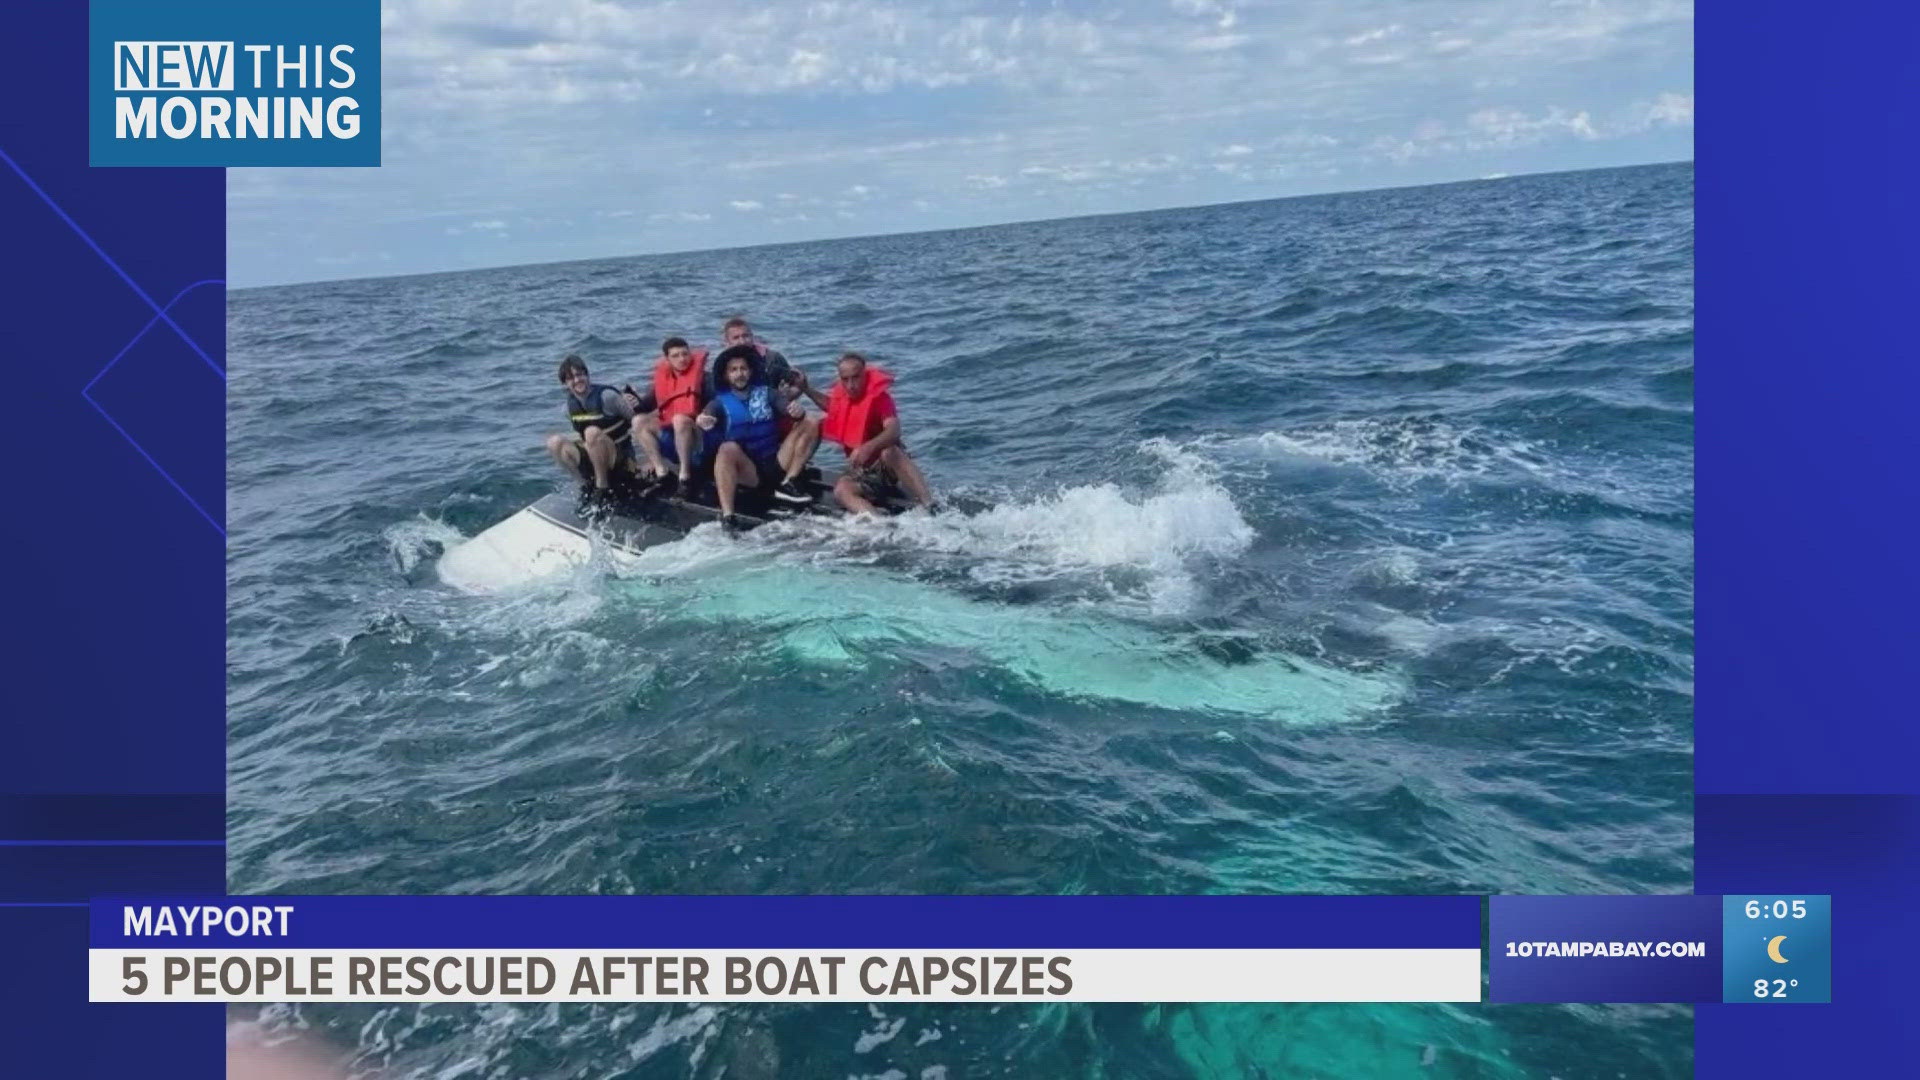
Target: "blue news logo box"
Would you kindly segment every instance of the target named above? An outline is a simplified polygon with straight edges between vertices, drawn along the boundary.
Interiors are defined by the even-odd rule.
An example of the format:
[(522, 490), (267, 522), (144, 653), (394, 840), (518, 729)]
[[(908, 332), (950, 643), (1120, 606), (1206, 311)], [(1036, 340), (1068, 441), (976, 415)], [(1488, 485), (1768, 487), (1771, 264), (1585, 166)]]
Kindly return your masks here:
[(378, 0), (167, 0), (91, 0), (89, 43), (89, 159), (92, 166), (378, 166), (380, 162), (380, 13)]
[(1496, 1002), (1714, 1002), (1722, 999), (1722, 904), (1718, 896), (1662, 895), (1654, 896), (1494, 896), (1489, 901), (1489, 1000)]

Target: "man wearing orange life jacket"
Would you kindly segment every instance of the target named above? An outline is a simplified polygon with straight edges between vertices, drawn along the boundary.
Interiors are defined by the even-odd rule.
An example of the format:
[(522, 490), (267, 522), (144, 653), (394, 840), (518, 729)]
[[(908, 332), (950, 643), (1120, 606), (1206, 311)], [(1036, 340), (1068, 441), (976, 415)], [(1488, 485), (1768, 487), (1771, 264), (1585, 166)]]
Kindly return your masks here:
[(691, 349), (682, 337), (670, 337), (662, 344), (662, 354), (653, 367), (649, 392), (634, 399), (633, 442), (642, 451), (654, 478), (666, 479), (671, 475), (666, 461), (672, 460), (677, 467), (677, 484), (683, 489), (690, 489), (690, 474), (702, 455), (702, 439), (694, 420), (710, 396), (706, 368), (707, 351)]
[(795, 372), (801, 389), (827, 413), (822, 423), (822, 436), (840, 444), (847, 455), (848, 467), (832, 489), (841, 506), (855, 513), (873, 513), (874, 501), (884, 497), (889, 487), (900, 486), (919, 506), (931, 508), (933, 499), (925, 479), (904, 446), (897, 409), (889, 391), (893, 376), (883, 370), (869, 365), (861, 354), (848, 351), (836, 364), (837, 381), (826, 395), (807, 385), (804, 373)]

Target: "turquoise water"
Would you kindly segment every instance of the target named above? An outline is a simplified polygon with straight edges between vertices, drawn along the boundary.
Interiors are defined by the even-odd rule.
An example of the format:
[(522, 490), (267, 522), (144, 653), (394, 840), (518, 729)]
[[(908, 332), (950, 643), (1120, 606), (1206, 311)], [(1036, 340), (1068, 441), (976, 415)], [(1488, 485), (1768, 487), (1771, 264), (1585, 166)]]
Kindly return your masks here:
[[(1692, 167), (1672, 165), (870, 239), (234, 292), (230, 317), (230, 888), (246, 892), (1681, 892), (1690, 888), (1692, 651)], [(1641, 1077), (1691, 1074), (1690, 1018), (1683, 1008), (1328, 1006), (413, 1008), (269, 1009), (265, 1023), (314, 1025), (358, 1063), (404, 1076), (1230, 1076)], [(620, 568), (605, 560), (524, 588), (472, 595), (440, 582), (436, 557), (560, 483), (538, 446), (559, 415), (552, 361), (579, 350), (601, 375), (633, 380), (666, 333), (708, 340), (735, 310), (816, 377), (848, 346), (892, 367), (910, 444), (936, 486), (989, 509), (883, 522), (777, 525), (731, 542), (709, 528)]]

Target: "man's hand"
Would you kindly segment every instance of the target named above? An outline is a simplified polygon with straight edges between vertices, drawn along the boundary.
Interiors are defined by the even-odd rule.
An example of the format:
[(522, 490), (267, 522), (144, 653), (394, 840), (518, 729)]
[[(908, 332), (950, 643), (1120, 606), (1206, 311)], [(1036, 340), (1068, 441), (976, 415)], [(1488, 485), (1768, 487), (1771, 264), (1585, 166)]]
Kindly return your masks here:
[(806, 411), (801, 402), (795, 401), (788, 404), (786, 411), (787, 415), (796, 420), (805, 419)]
[(878, 451), (869, 443), (857, 447), (848, 457), (853, 465), (863, 468), (869, 467), (878, 455)]
[(716, 426), (717, 420), (713, 415), (706, 413), (700, 413), (695, 420), (696, 425), (703, 431), (710, 431)]
[(623, 397), (631, 409), (638, 413), (640, 401), (638, 395), (629, 389), (622, 392)]

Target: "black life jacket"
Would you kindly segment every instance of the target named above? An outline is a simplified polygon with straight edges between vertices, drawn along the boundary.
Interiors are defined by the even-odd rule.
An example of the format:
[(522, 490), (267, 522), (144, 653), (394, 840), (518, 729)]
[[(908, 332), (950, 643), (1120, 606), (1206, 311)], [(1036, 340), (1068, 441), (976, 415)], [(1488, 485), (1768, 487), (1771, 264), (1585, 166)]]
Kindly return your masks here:
[(589, 428), (599, 428), (605, 432), (616, 442), (628, 441), (631, 433), (629, 418), (604, 412), (602, 405), (606, 393), (619, 393), (615, 388), (593, 383), (589, 388), (585, 403), (568, 391), (567, 396), (568, 417), (576, 433), (583, 436)]

